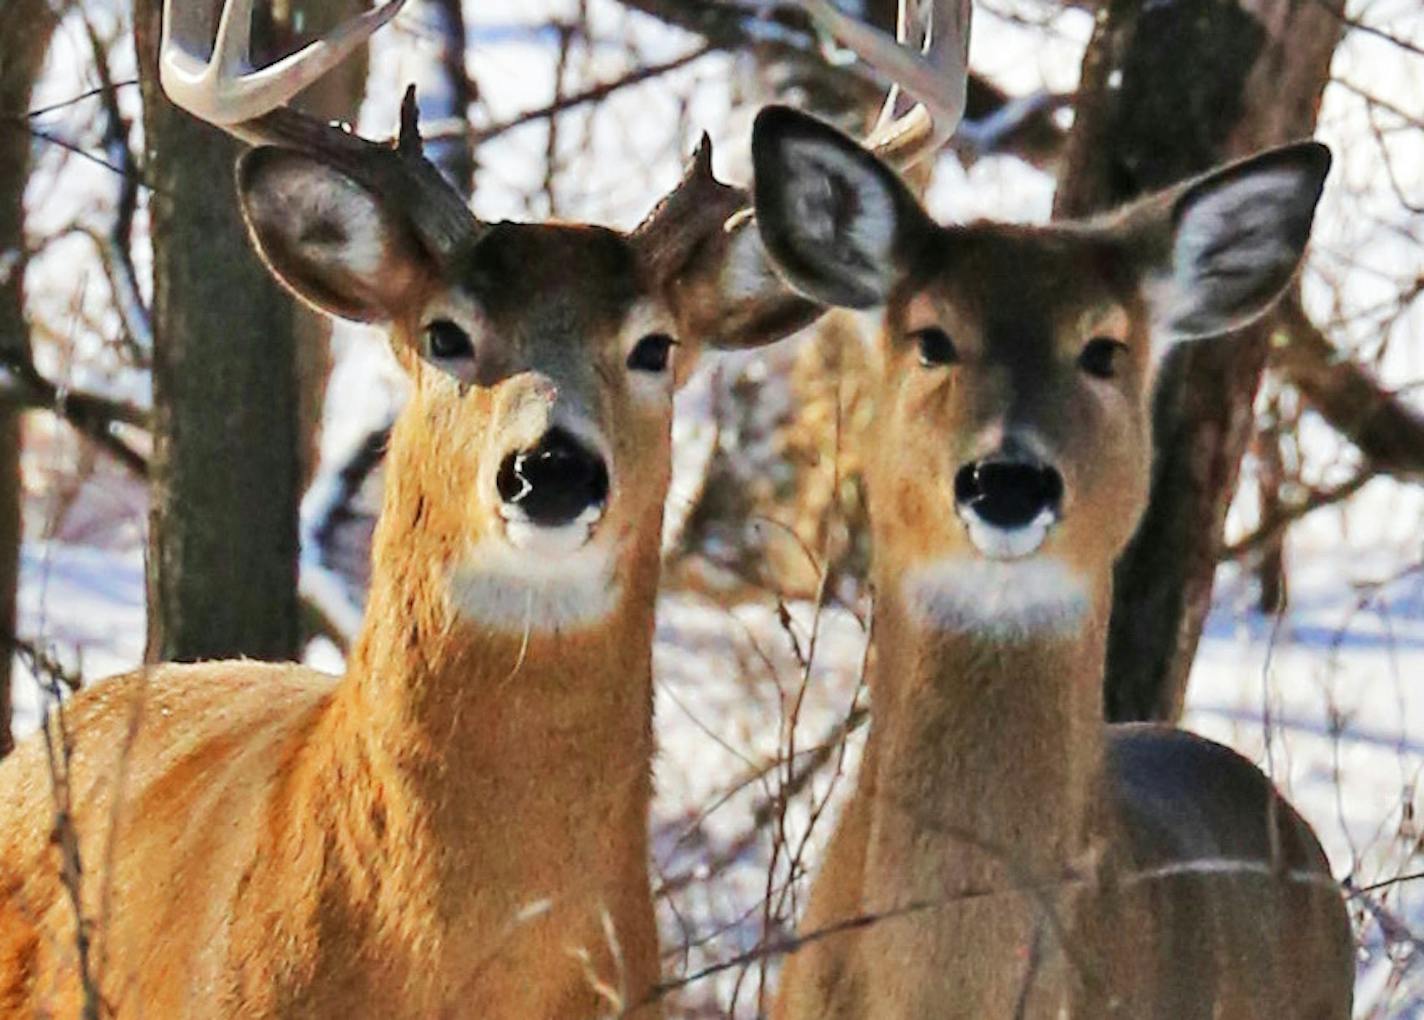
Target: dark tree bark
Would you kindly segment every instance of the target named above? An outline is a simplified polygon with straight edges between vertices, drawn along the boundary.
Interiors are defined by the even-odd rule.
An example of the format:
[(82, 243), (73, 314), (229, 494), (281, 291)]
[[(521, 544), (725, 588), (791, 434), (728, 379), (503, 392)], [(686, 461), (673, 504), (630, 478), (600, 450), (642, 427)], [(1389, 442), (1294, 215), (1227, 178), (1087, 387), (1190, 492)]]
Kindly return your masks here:
[(153, 191), (150, 210), (154, 253), (154, 442), (148, 563), (148, 660), (189, 660), (237, 656), (289, 659), (298, 651), (297, 548), (301, 436), (294, 304), (270, 279), (247, 242), (235, 202), (233, 166), (240, 147), (234, 141), (174, 108), (161, 93), (156, 74), (160, 0), (137, 0), (134, 18), (145, 112), (146, 164)]
[[(1310, 135), (1342, 26), (1340, 0), (1174, 0), (1111, 0), (1102, 6), (1087, 55), (1055, 213), (1075, 217), (1099, 211), (1259, 149)], [(1209, 604), (1225, 515), (1235, 489), (1240, 461), (1252, 432), (1252, 403), (1267, 356), (1268, 321), (1232, 338), (1202, 342), (1173, 352), (1162, 370), (1153, 414), (1157, 447), (1150, 508), (1117, 569), (1105, 691), (1109, 719), (1175, 719), (1181, 712), (1187, 678)]]
[[(28, 360), (29, 342), (24, 300), (25, 243), (23, 198), (30, 171), (32, 144), (24, 117), (56, 23), (44, 0), (12, 0), (0, 5), (0, 355), (11, 354)], [(21, 403), (7, 401), (0, 394), (0, 759), (12, 749), (10, 691), (21, 534)]]

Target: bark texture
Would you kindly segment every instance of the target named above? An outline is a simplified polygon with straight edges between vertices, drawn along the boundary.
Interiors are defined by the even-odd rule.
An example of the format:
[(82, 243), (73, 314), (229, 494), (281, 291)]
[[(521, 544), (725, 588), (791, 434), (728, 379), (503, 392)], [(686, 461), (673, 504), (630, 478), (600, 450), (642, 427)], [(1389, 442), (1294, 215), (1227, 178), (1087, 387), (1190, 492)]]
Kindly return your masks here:
[[(14, 0), (0, 5), (0, 354), (9, 353), (28, 358), (29, 340), (24, 298), (25, 245), (23, 199), (30, 172), (32, 145), (24, 117), (29, 108), (33, 87), (41, 69), (56, 22), (45, 0)], [(21, 534), (21, 486), (20, 467), (22, 407), (18, 401), (7, 401), (0, 390), (0, 759), (12, 749), (10, 690)]]
[(238, 143), (173, 107), (162, 94), (156, 77), (160, 0), (138, 0), (134, 16), (143, 96), (154, 259), (154, 437), (148, 565), (148, 637), (145, 656), (151, 661), (236, 657), (288, 659), (297, 652), (297, 545), (301, 439), (297, 361), (297, 313), (292, 301), (277, 289), (248, 244), (235, 201), (233, 169)]
[[(1055, 214), (1078, 217), (1097, 212), (1260, 149), (1311, 135), (1342, 25), (1340, 0), (1168, 0), (1112, 0), (1101, 7), (1085, 59), (1074, 127), (1069, 138)], [(1272, 321), (1233, 337), (1202, 342), (1174, 351), (1163, 366), (1153, 414), (1157, 449), (1149, 511), (1116, 570), (1114, 606), (1105, 681), (1107, 714), (1111, 720), (1176, 719), (1181, 713), (1187, 678), (1209, 604), (1224, 520), (1253, 427), (1252, 404), (1266, 360)]]
[[(175, 109), (161, 94), (154, 75), (160, 5), (141, 0), (135, 18), (144, 92), (155, 245), (154, 461), (148, 578), (149, 630), (146, 654), (150, 660), (189, 660), (235, 656), (288, 660), (299, 652), (297, 548), (300, 495), (316, 468), (326, 383), (330, 368), (330, 322), (282, 293), (251, 251), (237, 209), (232, 171), (240, 145)], [(299, 0), (260, 7), (253, 26), (254, 59), (260, 65), (293, 51), (364, 9), (359, 0)], [(368, 63), (362, 53), (348, 60), (302, 94), (294, 105), (325, 118), (355, 120), (363, 93)]]

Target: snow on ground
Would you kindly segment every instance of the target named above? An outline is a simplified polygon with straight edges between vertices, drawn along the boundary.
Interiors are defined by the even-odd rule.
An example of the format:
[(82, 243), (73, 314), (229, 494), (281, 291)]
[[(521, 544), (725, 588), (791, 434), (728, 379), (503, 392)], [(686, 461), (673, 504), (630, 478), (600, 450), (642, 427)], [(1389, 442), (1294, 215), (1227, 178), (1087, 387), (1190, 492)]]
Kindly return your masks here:
[[(842, 725), (857, 703), (865, 640), (862, 606), (814, 611), (810, 605), (792, 605), (785, 620), (770, 606), (717, 607), (677, 594), (661, 601), (655, 655), (660, 750), (654, 823), (656, 883), (672, 891), (663, 901), (668, 974), (691, 974), (756, 947), (770, 918), (775, 932), (804, 906), (804, 881), (787, 885), (788, 857), (799, 854), (798, 877), (812, 872), (840, 799), (851, 787), (862, 733), (853, 737), (843, 761), (829, 764), (789, 809), (783, 824), (755, 826), (752, 813), (774, 804), (788, 772), (781, 760), (794, 730), (799, 766)], [(1337, 876), (1360, 888), (1417, 870), (1419, 831), (1414, 820), (1424, 756), (1424, 571), (1386, 582), (1407, 549), (1312, 549), (1293, 575), (1293, 607), (1280, 619), (1265, 618), (1241, 605), (1249, 586), (1226, 570), (1193, 676), (1185, 725), (1237, 748), (1272, 775), (1321, 834)], [(21, 633), (43, 633), (68, 662), (92, 678), (134, 665), (142, 654), (143, 573), (137, 551), (116, 553), (54, 543), (25, 547)], [(1412, 973), (1397, 987), (1405, 946), (1386, 944), (1377, 919), (1363, 925), (1359, 1016), (1419, 1016), (1424, 993)], [(693, 984), (681, 993), (683, 1015), (755, 1015), (759, 969), (735, 967)], [(1383, 898), (1386, 910), (1424, 928), (1424, 894), (1405, 881)], [(30, 683), (17, 686), (17, 733), (33, 729), (41, 693)], [(810, 812), (830, 804), (805, 839)], [(769, 869), (774, 842), (784, 849)]]

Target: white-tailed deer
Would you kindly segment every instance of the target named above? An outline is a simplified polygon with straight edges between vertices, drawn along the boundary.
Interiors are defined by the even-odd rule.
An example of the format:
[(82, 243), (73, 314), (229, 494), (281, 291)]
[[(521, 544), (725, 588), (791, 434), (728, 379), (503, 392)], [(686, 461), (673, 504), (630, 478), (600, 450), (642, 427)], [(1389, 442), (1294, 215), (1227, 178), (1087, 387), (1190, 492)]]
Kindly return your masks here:
[(761, 112), (754, 130), (755, 212), (763, 243), (781, 273), (800, 293), (826, 304), (881, 312), (871, 386), (878, 422), (864, 457), (873, 534), (872, 723), (858, 785), (831, 840), (801, 930), (808, 941), (787, 960), (775, 1015), (782, 1020), (838, 1018), (1156, 1018), (1160, 1020), (1343, 1020), (1351, 1014), (1352, 944), (1346, 911), (1314, 833), (1255, 767), (1225, 747), (1164, 726), (1105, 727), (1101, 687), (1113, 565), (1145, 506), (1152, 449), (1148, 406), (1155, 359), (1168, 344), (1228, 332), (1260, 316), (1292, 280), (1331, 159), (1320, 144), (1293, 144), (1226, 167), (1097, 220), (1033, 227), (936, 225), (891, 170), (855, 142), (808, 116), (774, 106)]
[[(698, 343), (747, 346), (778, 338), (816, 313), (765, 270), (752, 234), (720, 229), (747, 197), (714, 181), (705, 144), (683, 181), (631, 235), (593, 226), (478, 222), (423, 156), (410, 95), (394, 145), (377, 144), (285, 109), (284, 102), (396, 13), (396, 0), (269, 69), (246, 66), (251, 0), (229, 2), (214, 36), (210, 4), (169, 2), (164, 24), (162, 83), (173, 101), (257, 145), (238, 164), (239, 195), (253, 241), (275, 276), (300, 298), (337, 317), (388, 324), (392, 350), (412, 379), (410, 398), (393, 431), (367, 611), (344, 678), (290, 665), (227, 663), (160, 666), (97, 684), (68, 703), (62, 721), (71, 746), (66, 823), (78, 833), (88, 965), (105, 1015), (160, 1017), (456, 1017), (576, 1020), (618, 1013), (657, 1016), (658, 953), (648, 877), (647, 821), (652, 756), (650, 656), (675, 375)], [(0, 1014), (80, 1016), (79, 938), (55, 840), (56, 807), (44, 745), (33, 738), (0, 767)]]

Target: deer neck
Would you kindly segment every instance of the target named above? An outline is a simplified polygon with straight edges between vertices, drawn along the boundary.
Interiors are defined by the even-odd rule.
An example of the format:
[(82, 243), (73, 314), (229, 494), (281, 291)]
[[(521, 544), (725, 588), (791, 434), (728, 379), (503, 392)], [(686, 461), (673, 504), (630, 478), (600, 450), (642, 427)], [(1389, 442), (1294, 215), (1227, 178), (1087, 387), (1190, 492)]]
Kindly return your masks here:
[(560, 630), (518, 630), (482, 625), (462, 616), (449, 592), (453, 573), (468, 560), (468, 544), (452, 540), (431, 508), (446, 504), (395, 465), (373, 547), (374, 574), (363, 626), (350, 663), (314, 741), (304, 797), (321, 801), (316, 826), (335, 832), (356, 897), (366, 874), (391, 912), (405, 916), (422, 900), (431, 914), (452, 922), (444, 930), (497, 932), (537, 904), (550, 905), (544, 924), (569, 922), (565, 907), (585, 923), (606, 906), (621, 930), (616, 888), (646, 889), (647, 816), (652, 748), (651, 650), (661, 506), (629, 532), (610, 578), (620, 594), (598, 625)]
[[(931, 990), (950, 980), (962, 1002), (1005, 1005), (1003, 1015), (1011, 1015), (1021, 971), (1040, 932), (1043, 901), (1066, 906), (1064, 879), (1084, 869), (1104, 822), (1097, 791), (1103, 752), (1101, 688), (1109, 582), (1101, 581), (1080, 624), (1051, 631), (999, 635), (951, 630), (928, 624), (908, 607), (895, 583), (877, 584), (872, 682), (872, 724), (866, 755), (867, 777), (860, 792), (866, 809), (863, 909), (870, 913), (911, 909), (897, 940), (910, 931), (918, 944), (910, 955), (939, 970), (921, 985)], [(1037, 885), (1047, 890), (1047, 901), (1014, 890)]]

